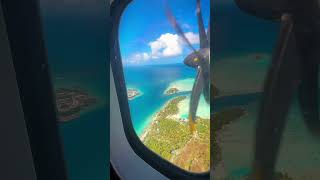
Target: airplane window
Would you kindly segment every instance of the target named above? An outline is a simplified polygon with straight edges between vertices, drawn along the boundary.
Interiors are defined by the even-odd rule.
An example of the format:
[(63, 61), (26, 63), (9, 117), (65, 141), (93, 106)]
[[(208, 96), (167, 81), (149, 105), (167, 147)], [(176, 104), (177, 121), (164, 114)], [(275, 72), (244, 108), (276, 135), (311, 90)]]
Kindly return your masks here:
[(196, 0), (186, 1), (178, 0), (165, 2), (164, 1), (134, 0), (127, 8), (122, 16), (119, 31), (119, 38), (121, 55), (131, 118), (134, 129), (141, 142), (149, 149), (174, 165), (189, 172), (196, 173), (208, 172), (210, 167), (210, 120), (209, 89), (210, 59), (209, 34), (210, 0), (204, 0), (200, 1)]
[[(213, 69), (213, 78), (219, 93), (214, 99), (214, 113), (213, 118), (214, 138), (213, 145), (214, 149), (213, 160), (214, 175), (216, 179), (247, 179), (252, 171), (255, 150), (256, 126), (262, 96), (262, 92), (266, 76), (271, 63), (272, 56), (279, 33), (280, 28), (279, 23), (266, 20), (252, 16), (240, 10), (233, 1), (226, 3), (217, 2), (214, 7), (214, 31), (215, 49)], [(284, 129), (279, 152), (277, 156), (275, 171), (276, 179), (283, 179), (287, 180), (298, 179), (318, 179), (319, 175), (318, 168), (320, 164), (319, 157), (319, 151), (320, 144), (313, 138), (304, 122), (300, 106), (298, 94), (292, 101), (287, 118), (287, 122)], [(270, 141), (276, 141), (276, 139), (270, 139)], [(269, 151), (266, 147), (265, 151)]]
[(61, 141), (63, 148), (66, 163), (68, 179), (72, 180), (103, 179), (107, 178), (107, 161), (108, 155), (106, 151), (109, 130), (107, 120), (106, 94), (107, 84), (106, 86), (107, 78), (106, 66), (107, 34), (105, 4), (101, 1), (83, 1), (79, 0), (69, 1), (59, 1), (41, 0), (41, 7), (45, 38), (52, 80), (55, 90), (56, 101), (59, 119), (59, 125)]

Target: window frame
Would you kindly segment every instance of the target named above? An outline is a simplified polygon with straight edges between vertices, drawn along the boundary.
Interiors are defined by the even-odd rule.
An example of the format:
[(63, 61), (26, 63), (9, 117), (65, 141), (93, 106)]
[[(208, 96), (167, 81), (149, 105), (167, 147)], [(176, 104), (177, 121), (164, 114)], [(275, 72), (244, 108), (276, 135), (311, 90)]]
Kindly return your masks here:
[(166, 160), (151, 150), (146, 147), (141, 141), (135, 132), (131, 118), (130, 109), (127, 94), (127, 90), (124, 75), (120, 49), (119, 42), (119, 27), (122, 15), (126, 8), (133, 0), (114, 0), (111, 5), (111, 24), (112, 24), (110, 48), (110, 61), (111, 65), (114, 75), (115, 82), (115, 86), (119, 103), (120, 110), (122, 118), (122, 122), (124, 129), (126, 137), (131, 147), (138, 156), (155, 169), (167, 177), (171, 179), (197, 179), (201, 180), (210, 178), (210, 171), (202, 173), (197, 173), (189, 172), (177, 166)]

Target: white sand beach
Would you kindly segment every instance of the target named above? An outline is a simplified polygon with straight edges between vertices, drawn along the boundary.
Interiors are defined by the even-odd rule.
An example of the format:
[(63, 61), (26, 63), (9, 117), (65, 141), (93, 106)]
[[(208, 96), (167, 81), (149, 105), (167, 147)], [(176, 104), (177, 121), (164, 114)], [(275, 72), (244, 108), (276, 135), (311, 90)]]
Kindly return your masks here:
[[(198, 116), (205, 119), (209, 119), (210, 117), (210, 105), (208, 104), (207, 103), (202, 95), (200, 98), (199, 105), (197, 111), (197, 116)], [(190, 96), (188, 96), (185, 100), (181, 101), (178, 105), (179, 111), (177, 115), (180, 118), (187, 118), (189, 113)]]
[(173, 88), (175, 88), (179, 90), (179, 92), (187, 92), (192, 91), (192, 88), (195, 80), (193, 79), (195, 78), (186, 78), (188, 79), (179, 80), (172, 82), (164, 92), (164, 94), (169, 90)]

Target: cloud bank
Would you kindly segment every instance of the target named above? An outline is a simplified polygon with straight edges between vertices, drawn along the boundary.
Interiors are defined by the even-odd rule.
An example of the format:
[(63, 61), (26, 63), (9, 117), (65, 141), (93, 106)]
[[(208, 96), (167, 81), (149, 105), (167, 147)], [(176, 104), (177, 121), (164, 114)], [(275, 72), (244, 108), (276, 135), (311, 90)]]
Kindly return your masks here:
[[(167, 33), (160, 35), (160, 37), (155, 40), (148, 43), (149, 49), (150, 47), (150, 52), (142, 52), (136, 53), (132, 55), (128, 58), (128, 62), (136, 64), (146, 62), (150, 60), (152, 60), (162, 58), (175, 57), (181, 55), (182, 55), (185, 44), (186, 45), (182, 38), (178, 35), (176, 34)], [(192, 32), (187, 32), (189, 33), (185, 33), (185, 35), (192, 45), (193, 44), (199, 44), (199, 35)]]

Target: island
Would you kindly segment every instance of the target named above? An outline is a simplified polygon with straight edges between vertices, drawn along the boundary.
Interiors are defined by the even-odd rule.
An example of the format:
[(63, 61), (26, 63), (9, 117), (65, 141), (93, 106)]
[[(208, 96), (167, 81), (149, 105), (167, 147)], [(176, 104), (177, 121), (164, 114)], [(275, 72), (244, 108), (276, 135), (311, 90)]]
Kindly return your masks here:
[(190, 133), (189, 124), (187, 120), (173, 116), (178, 114), (179, 109), (178, 104), (187, 98), (187, 96), (179, 96), (168, 101), (159, 112), (155, 114), (151, 122), (140, 137), (141, 141), (150, 149), (168, 161), (188, 171), (195, 172), (207, 172), (210, 168), (210, 120), (208, 119), (197, 118), (196, 132), (194, 136)]
[[(165, 95), (173, 95), (182, 92), (188, 92), (192, 91), (193, 86), (194, 82), (194, 79), (190, 78), (186, 79), (180, 80), (174, 82), (170, 84), (164, 92)], [(211, 92), (214, 97), (220, 95), (220, 91), (219, 90), (216, 86), (215, 83), (211, 82), (210, 84), (210, 88), (212, 92)]]
[(179, 92), (179, 89), (175, 87), (173, 87), (169, 89), (164, 93), (167, 95), (171, 95), (175, 94)]
[(187, 79), (178, 80), (171, 83), (169, 85), (164, 92), (165, 95), (171, 95), (183, 92), (188, 92), (192, 91), (193, 86), (195, 79), (193, 78), (185, 78)]
[[(186, 100), (187, 96), (179, 96), (170, 100), (163, 106), (159, 112), (155, 114), (149, 125), (144, 131), (140, 137), (141, 141), (150, 149), (168, 161), (188, 171), (199, 173), (209, 171), (210, 167), (210, 119), (197, 117), (196, 124), (196, 133), (191, 135), (188, 120), (184, 118), (179, 118), (179, 103), (180, 103)], [(231, 107), (212, 114), (211, 126), (213, 126), (213, 135), (211, 147), (213, 148), (213, 166), (215, 167), (221, 160), (221, 145), (217, 137), (218, 134), (223, 130), (224, 126), (230, 124), (247, 114), (246, 110), (241, 107)]]
[(127, 91), (128, 99), (131, 100), (132, 100), (140, 96), (141, 94), (141, 92), (139, 90), (131, 88), (128, 88)]
[(94, 105), (97, 103), (97, 99), (93, 97), (89, 96), (89, 94), (85, 91), (80, 89), (74, 88), (60, 88), (55, 91), (57, 108), (58, 114), (58, 120), (61, 122), (66, 122), (76, 118), (79, 117), (80, 113), (85, 110)]

